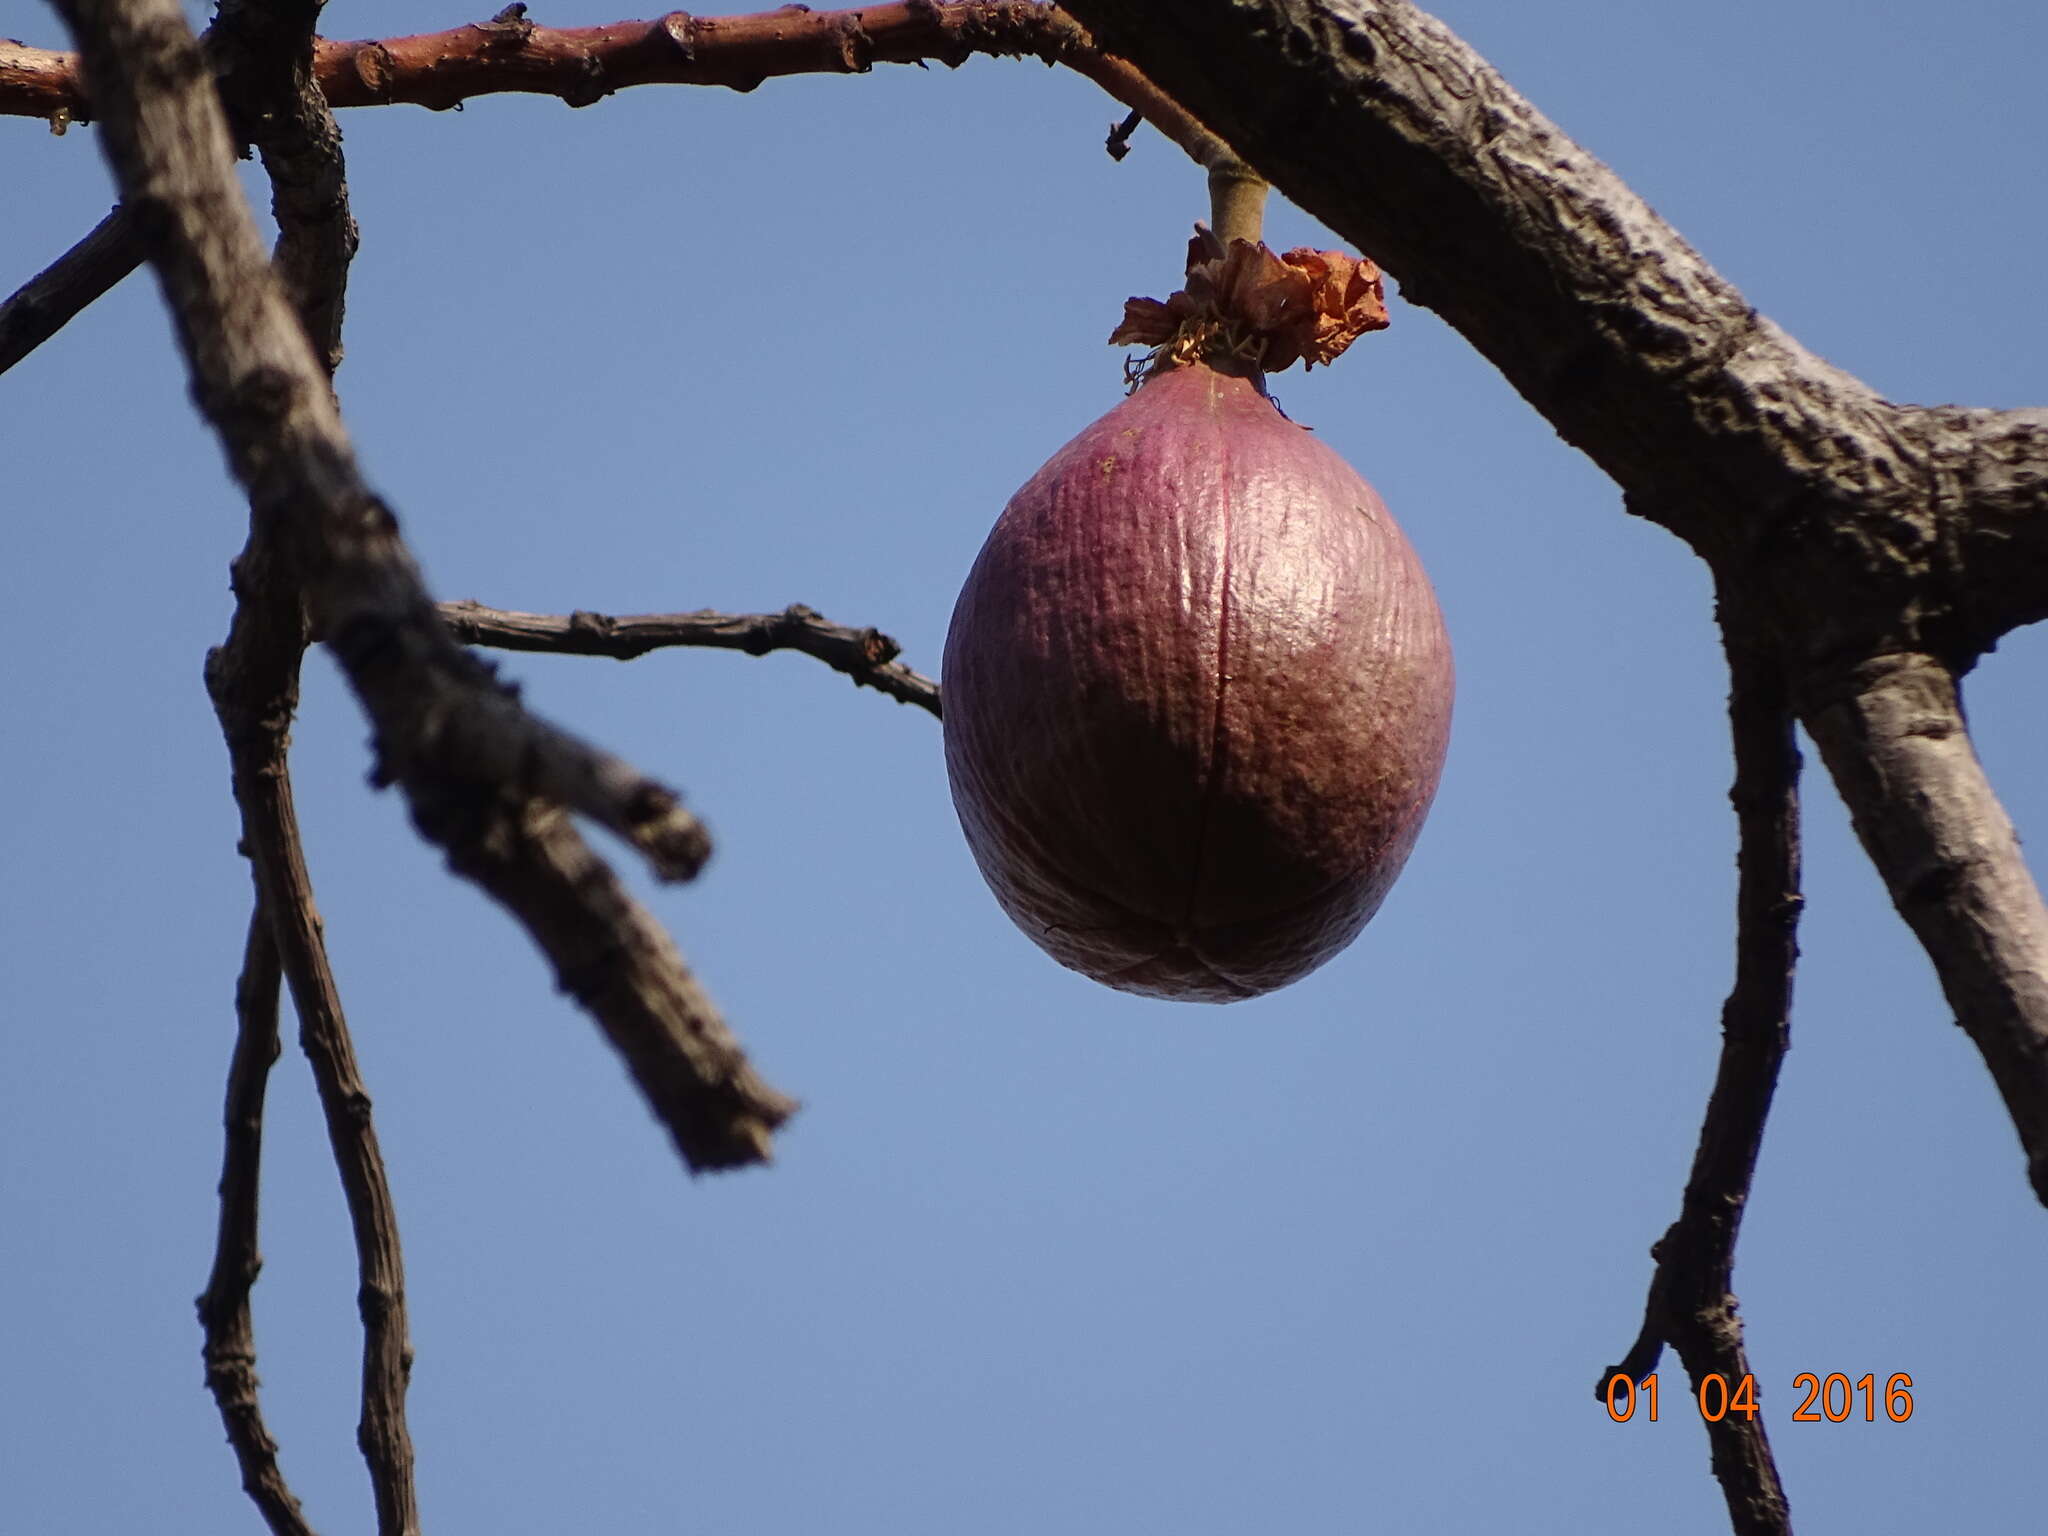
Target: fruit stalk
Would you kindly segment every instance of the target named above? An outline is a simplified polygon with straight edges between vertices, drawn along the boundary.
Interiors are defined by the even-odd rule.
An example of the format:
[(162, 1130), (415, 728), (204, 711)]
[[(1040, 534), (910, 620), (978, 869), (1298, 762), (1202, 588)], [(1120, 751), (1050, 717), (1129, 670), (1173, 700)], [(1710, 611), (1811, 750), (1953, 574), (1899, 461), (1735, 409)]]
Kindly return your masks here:
[(1227, 154), (1207, 166), (1212, 230), (1226, 251), (1235, 239), (1256, 245), (1262, 238), (1263, 214), (1268, 188), (1266, 181), (1236, 156)]

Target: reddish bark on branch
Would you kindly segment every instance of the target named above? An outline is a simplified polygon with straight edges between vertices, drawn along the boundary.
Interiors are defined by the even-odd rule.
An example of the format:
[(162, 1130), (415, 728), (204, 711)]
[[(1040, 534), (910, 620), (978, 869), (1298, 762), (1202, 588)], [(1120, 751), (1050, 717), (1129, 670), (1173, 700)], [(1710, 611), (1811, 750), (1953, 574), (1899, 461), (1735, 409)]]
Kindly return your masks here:
[[(697, 17), (678, 10), (653, 19), (565, 29), (539, 26), (514, 4), (490, 20), (437, 33), (370, 41), (318, 41), (313, 76), (330, 106), (337, 108), (407, 103), (447, 110), (477, 96), (512, 92), (555, 96), (572, 106), (587, 106), (620, 89), (651, 84), (714, 85), (748, 92), (770, 77), (807, 73), (862, 73), (879, 63), (960, 65), (976, 54), (1036, 58), (1074, 68), (1143, 116), (1205, 166), (1226, 152), (1218, 141), (1125, 61), (1097, 50), (1088, 32), (1059, 6), (1024, 0), (900, 0), (889, 4), (836, 11), (810, 11), (798, 6), (740, 16)], [(41, 116), (55, 123), (89, 120), (92, 111), (75, 55), (0, 40), (0, 115)]]

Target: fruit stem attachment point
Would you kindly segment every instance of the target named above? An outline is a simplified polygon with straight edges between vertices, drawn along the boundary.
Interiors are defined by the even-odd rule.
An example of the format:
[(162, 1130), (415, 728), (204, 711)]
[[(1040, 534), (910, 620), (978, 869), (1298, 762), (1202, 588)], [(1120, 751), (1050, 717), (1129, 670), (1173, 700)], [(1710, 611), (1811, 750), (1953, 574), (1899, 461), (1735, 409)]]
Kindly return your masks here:
[(1227, 252), (1232, 241), (1241, 239), (1255, 245), (1260, 242), (1268, 184), (1244, 162), (1231, 155), (1212, 162), (1208, 167), (1212, 231)]

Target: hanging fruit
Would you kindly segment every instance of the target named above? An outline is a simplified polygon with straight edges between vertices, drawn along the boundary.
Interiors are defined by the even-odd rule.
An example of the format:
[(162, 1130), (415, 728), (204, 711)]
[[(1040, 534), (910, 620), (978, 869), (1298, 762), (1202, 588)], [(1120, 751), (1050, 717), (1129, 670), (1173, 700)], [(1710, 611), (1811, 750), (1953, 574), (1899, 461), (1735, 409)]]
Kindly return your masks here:
[(944, 741), (952, 793), (971, 851), (1004, 911), (1055, 960), (1117, 989), (1168, 998), (1228, 1003), (1292, 983), (1347, 946), (1378, 907), (1411, 850), (1438, 783), (1451, 713), (1454, 672), (1438, 606), (1415, 554), (1377, 494), (1330, 447), (1280, 413), (1264, 391), (1263, 374), (1295, 363), (1326, 363), (1386, 317), (1377, 268), (1341, 253), (1294, 250), (1280, 257), (1251, 239), (1223, 244), (1198, 226), (1185, 287), (1164, 302), (1133, 298), (1111, 342), (1152, 348), (1134, 394), (1063, 447), (1007, 504), (959, 594), (944, 653)]

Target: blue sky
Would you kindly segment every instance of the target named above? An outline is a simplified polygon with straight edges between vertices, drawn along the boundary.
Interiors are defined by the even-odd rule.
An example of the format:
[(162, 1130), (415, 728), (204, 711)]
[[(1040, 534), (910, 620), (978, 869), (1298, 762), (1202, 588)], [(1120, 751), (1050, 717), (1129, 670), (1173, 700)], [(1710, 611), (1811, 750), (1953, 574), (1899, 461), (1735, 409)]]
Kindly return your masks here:
[[(312, 658), (294, 762), (310, 858), (401, 1210), (418, 1354), (411, 1408), (429, 1529), (943, 1536), (1077, 1531), (1716, 1532), (1727, 1528), (1697, 1422), (1610, 1424), (1589, 1386), (1636, 1332), (1653, 1241), (1677, 1210), (1729, 979), (1733, 872), (1721, 671), (1704, 569), (1551, 432), (1453, 332), (1396, 300), (1393, 328), (1277, 392), (1384, 493), (1435, 579), (1459, 661), (1459, 707), (1444, 788), (1406, 876), (1356, 946), (1293, 989), (1221, 1010), (1136, 1000), (1060, 971), (1001, 917), (957, 832), (933, 723), (798, 657), (672, 652), (631, 663), (512, 658), (531, 702), (684, 789), (719, 841), (701, 881), (649, 895), (773, 1082), (806, 1101), (771, 1170), (690, 1181), (609, 1053), (506, 917), (448, 877), (366, 775), (365, 726), (323, 656)], [(641, 89), (577, 112), (534, 98), (344, 115), (362, 241), (339, 385), (351, 431), (442, 596), (547, 611), (814, 608), (897, 635), (911, 664), (935, 672), (954, 591), (1009, 492), (1119, 394), (1119, 353), (1102, 344), (1127, 294), (1165, 294), (1202, 201), (1200, 176), (1156, 134), (1114, 165), (1099, 146), (1118, 109), (1085, 80), (1034, 64), (978, 59), (962, 69), (771, 81), (754, 93)], [(0, 382), (11, 552), (0, 572), (7, 719), (0, 885), (0, 1198), (10, 1330), (0, 1411), (0, 1525), (27, 1532), (257, 1530), (203, 1387), (191, 1300), (205, 1280), (247, 879), (200, 664), (230, 615), (225, 571), (247, 521), (186, 392), (153, 284), (135, 278)], [(1438, 11), (1797, 337), (1898, 400), (2006, 406), (2046, 402), (2039, 8), (1959, 0), (1941, 12), (1796, 0), (1716, 6), (1460, 0)], [(2032, 1323), (2048, 1239), (1997, 1098), (1816, 771), (1809, 776), (1808, 913), (1794, 1038), (1736, 1275), (1770, 1427), (1801, 1532), (2031, 1531), (2045, 1347)], [(354, 1262), (302, 1060), (289, 1048), (273, 1082), (257, 1340), (283, 1463), (322, 1531), (369, 1528), (355, 1420)], [(0, 286), (25, 279), (103, 215), (111, 197), (92, 132), (6, 121)], [(2022, 834), (2048, 823), (2039, 699), (2048, 645), (2017, 634), (1969, 680), (1973, 727)], [(1910, 1423), (1791, 1424), (1797, 1372), (1914, 1376)], [(365, 37), (461, 24), (477, 13), (378, 1), (332, 7), (331, 32)], [(0, 35), (58, 41), (42, 6), (0, 0)], [(1328, 243), (1302, 215), (1277, 207), (1272, 243)]]

